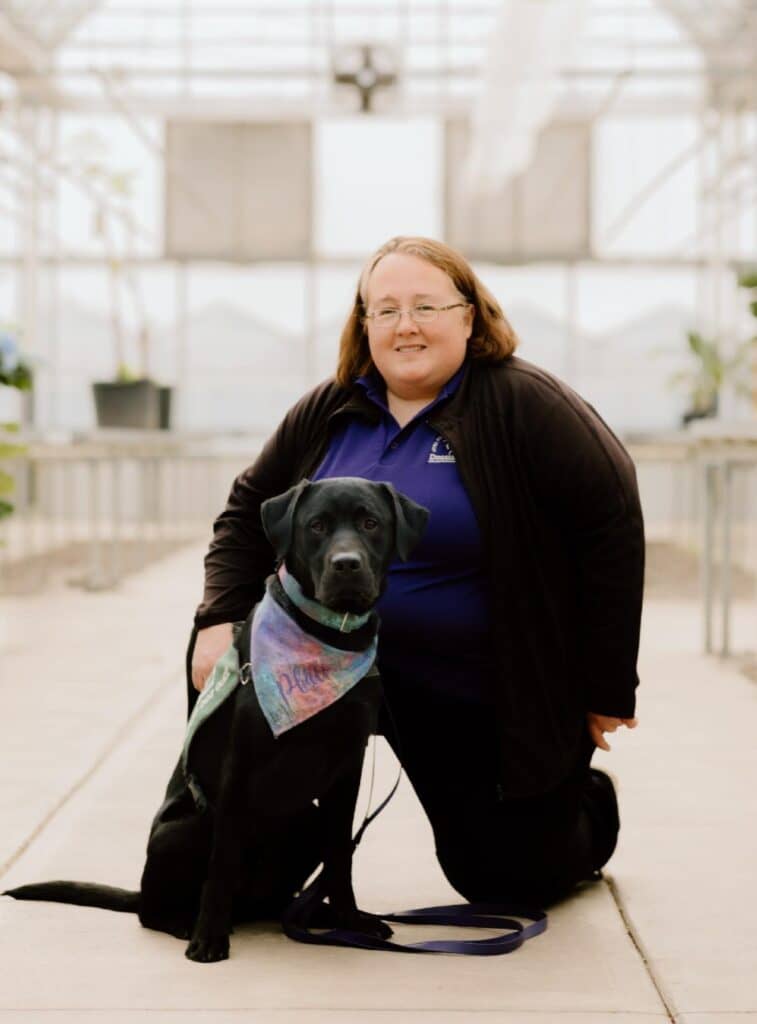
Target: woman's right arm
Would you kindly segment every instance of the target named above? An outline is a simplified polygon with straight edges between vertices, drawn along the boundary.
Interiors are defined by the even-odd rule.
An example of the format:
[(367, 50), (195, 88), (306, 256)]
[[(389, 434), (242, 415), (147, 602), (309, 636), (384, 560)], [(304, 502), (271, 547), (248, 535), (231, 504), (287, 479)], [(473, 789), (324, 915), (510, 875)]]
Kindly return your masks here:
[(293, 471), (290, 460), (286, 458), (282, 424), (265, 445), (255, 462), (234, 480), (226, 506), (213, 525), (213, 538), (204, 560), (205, 570), (204, 596), (195, 616), (197, 632), (191, 667), (192, 686), (201, 692), (215, 663), (232, 642), (232, 622), (246, 618), (252, 605), (262, 596), (265, 579), (274, 569), (274, 553), (263, 531), (260, 516), (260, 506), (264, 500), (286, 490)]
[(232, 641), (232, 622), (207, 627), (198, 631), (192, 657), (191, 674), (192, 684), (196, 690), (202, 691), (209, 676), (216, 662), (230, 646)]
[(195, 616), (197, 635), (192, 661), (192, 683), (200, 691), (215, 662), (231, 643), (231, 623), (246, 618), (251, 608), (263, 595), (266, 579), (275, 568), (275, 556), (262, 528), (260, 507), (264, 501), (281, 493), (295, 483), (303, 453), (309, 449), (331, 401), (335, 386), (328, 381), (312, 391), (292, 407), (264, 446), (256, 460), (234, 480), (226, 506), (213, 524), (213, 538), (204, 561), (205, 573), (204, 596)]

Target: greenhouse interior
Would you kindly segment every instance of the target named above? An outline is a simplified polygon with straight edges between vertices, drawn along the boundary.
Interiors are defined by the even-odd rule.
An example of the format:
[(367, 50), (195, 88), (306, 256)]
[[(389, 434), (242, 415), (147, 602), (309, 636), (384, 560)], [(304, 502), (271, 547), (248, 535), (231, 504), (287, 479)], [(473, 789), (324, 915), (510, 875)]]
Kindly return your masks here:
[[(223, 497), (229, 477), (220, 449), (252, 453), (299, 396), (334, 372), (340, 336), (358, 276), (368, 255), (394, 234), (439, 237), (466, 254), (496, 297), (519, 338), (518, 356), (554, 373), (590, 402), (619, 437), (642, 447), (655, 531), (666, 534), (701, 514), (686, 444), (704, 424), (750, 436), (757, 406), (757, 229), (754, 4), (734, 2), (567, 0), (556, 3), (424, 0), (151, 3), (5, 0), (0, 11), (3, 165), (0, 213), (0, 307), (3, 336), (2, 420), (20, 425), (40, 456), (34, 481), (19, 468), (4, 557), (31, 553), (22, 518), (37, 518), (37, 544), (49, 549), (45, 520), (71, 521), (72, 537), (106, 509), (84, 510), (65, 490), (93, 495), (94, 463), (57, 463), (90, 443), (113, 443), (115, 429), (167, 430), (150, 444), (180, 443), (196, 454), (211, 446), (222, 468), (209, 505), (196, 510), (202, 524)], [(16, 362), (34, 387), (12, 388)], [(124, 508), (124, 526), (155, 511)], [(99, 504), (113, 503), (113, 486), (103, 483)], [(751, 483), (740, 473), (738, 506)]]
[[(711, 719), (724, 788), (739, 775), (740, 816), (755, 821), (754, 684), (757, 680), (757, 2), (753, 0), (0, 0), (0, 662), (0, 695), (16, 690), (60, 656), (71, 676), (96, 646), (98, 673), (109, 673), (112, 650), (131, 646), (138, 686), (118, 703), (108, 731), (138, 729), (150, 697), (149, 666), (179, 665), (202, 587), (202, 561), (235, 478), (253, 463), (293, 404), (336, 373), (343, 336), (367, 260), (391, 237), (439, 239), (463, 255), (499, 304), (518, 341), (514, 357), (551, 374), (588, 403), (633, 460), (644, 518), (647, 675), (669, 681), (650, 702), (647, 757), (682, 793), (710, 756), (703, 732)], [(748, 888), (755, 913), (754, 837), (743, 833), (728, 898), (696, 864), (708, 854), (714, 876), (723, 869), (714, 832), (703, 832), (701, 807), (674, 841), (654, 832), (664, 866), (647, 891), (635, 871), (652, 849), (627, 837), (627, 889), (609, 884), (594, 924), (607, 928), (605, 978), (618, 977), (596, 1004), (575, 974), (563, 982), (566, 1002), (537, 988), (537, 966), (523, 968), (532, 1001), (519, 1003), (501, 979), (474, 998), (472, 974), (457, 993), (451, 972), (442, 1009), (506, 1021), (608, 1021), (757, 1021), (755, 928), (742, 924), (743, 953), (709, 962), (702, 933), (711, 902), (689, 911), (695, 890), (734, 909)], [(74, 767), (30, 797), (31, 817), (13, 811), (0, 871), (22, 867), (32, 838), (101, 763), (98, 743), (64, 738), (56, 755)], [(41, 995), (25, 960), (7, 1004), (0, 994), (0, 1021), (15, 1008), (124, 1011), (138, 1004), (100, 979), (86, 996), (72, 962), (60, 988)], [(232, 1004), (260, 1011), (259, 1021), (322, 1020), (317, 1012), (383, 1012), (379, 980), (366, 965), (352, 980), (353, 1004), (315, 986), (310, 1018), (290, 992), (281, 1004), (293, 1017), (265, 1015), (277, 1003), (225, 1001), (215, 990), (198, 1004), (215, 1023)], [(635, 736), (617, 734), (618, 760), (631, 775), (629, 802), (660, 828), (666, 813), (650, 773), (633, 781)], [(428, 986), (444, 975), (436, 966), (423, 982), (403, 974), (412, 998), (395, 1016), (403, 1024), (434, 1013)], [(684, 862), (692, 856), (692, 890), (663, 889), (673, 870), (664, 850)], [(33, 704), (11, 704), (7, 739), (26, 728)], [(691, 740), (678, 767), (660, 725), (673, 745), (680, 724)], [(77, 625), (51, 631), (53, 647), (38, 643), (37, 630), (58, 617)], [(26, 777), (21, 748), (8, 771)], [(693, 698), (675, 691), (691, 675)]]

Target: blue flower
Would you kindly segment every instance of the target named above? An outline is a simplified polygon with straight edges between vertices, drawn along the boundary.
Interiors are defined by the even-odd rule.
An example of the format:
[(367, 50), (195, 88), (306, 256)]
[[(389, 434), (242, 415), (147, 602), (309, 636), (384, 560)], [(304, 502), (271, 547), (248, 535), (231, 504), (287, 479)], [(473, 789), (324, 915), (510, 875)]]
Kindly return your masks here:
[(12, 372), (19, 366), (20, 358), (17, 343), (13, 336), (4, 332), (0, 332), (0, 369), (8, 373)]

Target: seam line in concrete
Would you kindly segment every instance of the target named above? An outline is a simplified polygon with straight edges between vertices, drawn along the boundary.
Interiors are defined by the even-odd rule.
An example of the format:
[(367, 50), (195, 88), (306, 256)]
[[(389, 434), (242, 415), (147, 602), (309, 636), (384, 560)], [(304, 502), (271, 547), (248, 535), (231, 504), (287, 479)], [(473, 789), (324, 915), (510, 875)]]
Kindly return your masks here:
[(671, 1024), (681, 1024), (680, 1014), (675, 1010), (672, 998), (666, 991), (663, 983), (652, 966), (651, 960), (644, 946), (640, 936), (632, 921), (616, 883), (612, 877), (604, 875), (604, 880), (607, 885), (628, 934), (656, 991)]
[(92, 764), (64, 793), (18, 847), (0, 866), (0, 879), (11, 868), (71, 799), (94, 775), (110, 756), (124, 741), (134, 729), (138, 723), (170, 687), (176, 685), (176, 672), (159, 684), (146, 699), (126, 720), (96, 757)]
[(653, 1011), (635, 1010), (545, 1010), (516, 1008), (476, 1009), (429, 1007), (417, 1007), (409, 1010), (405, 1007), (378, 1008), (374, 1007), (346, 1007), (326, 1009), (317, 1007), (211, 1007), (116, 1007), (112, 1006), (96, 1007), (85, 1007), (75, 1006), (48, 1008), (26, 1007), (0, 1008), (0, 1018), (5, 1013), (31, 1012), (40, 1013), (120, 1013), (143, 1014), (159, 1013), (204, 1014), (228, 1014), (233, 1013), (258, 1015), (263, 1014), (269, 1015), (299, 1013), (312, 1014), (341, 1014), (352, 1013), (388, 1014), (409, 1013), (415, 1015), (426, 1013), (460, 1014), (465, 1016), (515, 1014), (544, 1016), (547, 1012), (562, 1016), (599, 1017), (606, 1018), (620, 1015), (658, 1018), (659, 1014)]

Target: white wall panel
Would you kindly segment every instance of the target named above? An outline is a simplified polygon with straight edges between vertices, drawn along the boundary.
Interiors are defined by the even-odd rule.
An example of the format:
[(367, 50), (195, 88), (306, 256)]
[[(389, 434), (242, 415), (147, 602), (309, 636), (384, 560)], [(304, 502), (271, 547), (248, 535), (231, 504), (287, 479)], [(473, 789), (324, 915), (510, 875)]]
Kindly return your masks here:
[(311, 184), (312, 172), (310, 122), (289, 122), (233, 123), (172, 121), (166, 125), (166, 194), (165, 251), (167, 258), (250, 260), (307, 260), (311, 247)]
[(549, 125), (540, 135), (533, 162), (527, 171), (503, 185), (502, 191), (491, 197), (469, 200), (462, 196), (461, 178), (469, 140), (468, 121), (448, 120), (445, 133), (445, 240), (464, 251), (471, 259), (498, 261), (539, 258), (544, 260), (586, 256), (590, 246), (590, 127), (584, 122), (557, 122)]

